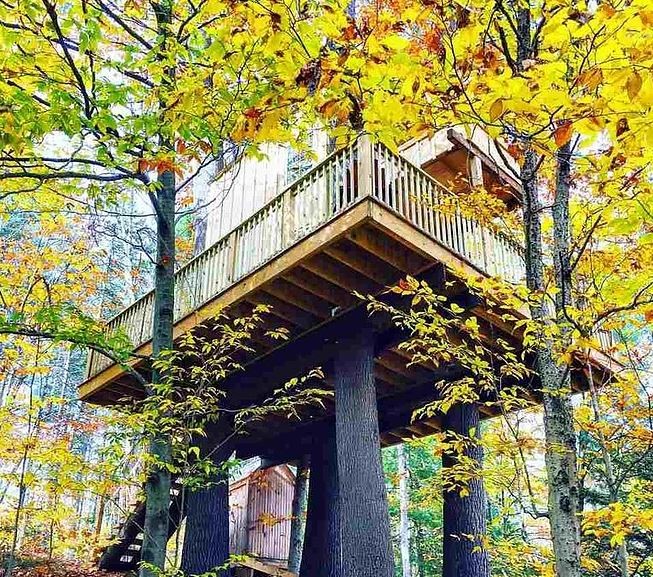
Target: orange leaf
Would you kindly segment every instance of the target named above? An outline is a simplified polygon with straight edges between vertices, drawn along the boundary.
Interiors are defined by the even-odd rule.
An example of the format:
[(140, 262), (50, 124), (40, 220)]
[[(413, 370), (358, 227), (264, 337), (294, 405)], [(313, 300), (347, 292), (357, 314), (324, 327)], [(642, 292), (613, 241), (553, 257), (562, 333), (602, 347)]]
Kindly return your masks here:
[(556, 129), (553, 134), (555, 142), (557, 147), (561, 147), (568, 143), (571, 139), (573, 131), (572, 128), (572, 123), (569, 121), (563, 121)]
[(579, 84), (584, 86), (590, 90), (596, 89), (599, 84), (603, 81), (603, 73), (601, 69), (596, 67), (594, 67), (585, 71), (579, 75), (577, 80)]

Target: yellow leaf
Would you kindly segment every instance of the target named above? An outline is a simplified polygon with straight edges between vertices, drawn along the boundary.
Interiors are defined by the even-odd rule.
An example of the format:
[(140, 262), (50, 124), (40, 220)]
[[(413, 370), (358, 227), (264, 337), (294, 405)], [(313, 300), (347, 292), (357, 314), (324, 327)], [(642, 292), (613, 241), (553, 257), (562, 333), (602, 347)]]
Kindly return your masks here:
[(504, 111), (504, 102), (502, 98), (498, 98), (500, 99), (495, 100), (493, 104), (490, 107), (489, 112), (490, 116), (490, 120), (493, 122), (500, 118)]
[(631, 100), (635, 98), (641, 90), (642, 86), (642, 79), (640, 75), (636, 70), (627, 78), (626, 87), (628, 95)]

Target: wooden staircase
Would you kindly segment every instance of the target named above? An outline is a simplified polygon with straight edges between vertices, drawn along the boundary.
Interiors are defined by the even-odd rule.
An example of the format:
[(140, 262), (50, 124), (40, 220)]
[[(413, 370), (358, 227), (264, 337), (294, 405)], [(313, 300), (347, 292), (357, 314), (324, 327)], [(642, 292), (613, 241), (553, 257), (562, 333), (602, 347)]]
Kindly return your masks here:
[[(143, 529), (146, 504), (144, 499), (135, 504), (133, 509), (123, 524), (117, 528), (116, 541), (104, 550), (99, 561), (99, 568), (112, 571), (126, 571), (137, 570), (141, 557), (141, 549), (143, 541)], [(168, 538), (172, 537), (182, 520), (181, 500), (182, 494), (181, 480), (174, 479), (171, 486), (170, 495), (169, 524)]]

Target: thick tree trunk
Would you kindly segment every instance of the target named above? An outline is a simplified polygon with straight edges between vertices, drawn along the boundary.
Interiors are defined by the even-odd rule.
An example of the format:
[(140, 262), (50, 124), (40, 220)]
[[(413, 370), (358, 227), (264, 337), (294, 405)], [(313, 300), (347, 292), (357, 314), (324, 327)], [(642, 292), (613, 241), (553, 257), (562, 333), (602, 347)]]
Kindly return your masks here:
[[(470, 480), (467, 485), (468, 494), (463, 497), (457, 489), (445, 490), (443, 496), (443, 577), (489, 577), (490, 573), (488, 554), (483, 545), (483, 538), (486, 533), (486, 519), (487, 501), (482, 479), (477, 477)], [(478, 407), (473, 404), (456, 404), (446, 414), (444, 420), (444, 430), (467, 437), (479, 438), (479, 416)], [(479, 444), (469, 443), (464, 456), (471, 457), (481, 468), (483, 456), (482, 449)], [(446, 453), (443, 456), (443, 467), (451, 467), (456, 464), (458, 455)]]
[(402, 571), (402, 577), (411, 577), (410, 546), (410, 529), (408, 512), (409, 510), (409, 485), (408, 480), (409, 472), (407, 464), (407, 458), (405, 446), (402, 443), (397, 446), (397, 471), (399, 478), (398, 491), (400, 514), (399, 533), (400, 551)]
[(375, 382), (373, 372), (374, 337), (371, 328), (365, 326), (357, 328), (355, 334), (339, 342), (335, 363), (336, 434), (338, 454), (338, 468), (342, 533), (343, 577), (393, 577), (394, 571), (386, 490), (381, 460)]
[[(576, 456), (576, 442), (573, 421), (569, 367), (559, 367), (553, 353), (553, 344), (550, 339), (543, 338), (535, 352), (535, 368), (540, 378), (543, 395), (549, 514), (558, 577), (580, 577), (580, 530), (578, 518), (578, 499), (579, 495)], [(543, 294), (545, 290), (541, 211), (536, 177), (537, 157), (533, 150), (526, 151), (522, 174), (522, 183), (524, 191), (524, 216), (526, 247), (526, 262), (527, 284), (530, 290), (537, 294)], [(565, 182), (568, 191), (568, 175), (559, 174), (556, 201), (558, 206), (554, 208), (555, 230), (554, 261), (557, 285), (562, 290), (556, 297), (556, 306), (559, 322), (563, 318), (565, 304), (570, 295), (569, 272), (565, 267), (569, 258), (568, 249), (569, 229), (567, 201), (562, 197)], [(532, 304), (530, 309), (532, 318), (543, 325), (555, 321), (544, 302)]]
[[(222, 470), (203, 488), (196, 491), (188, 491), (185, 497), (186, 523), (181, 566), (182, 571), (188, 575), (196, 575), (212, 571), (225, 565), (229, 558), (229, 480), (227, 471)], [(224, 426), (213, 432), (208, 432), (208, 437), (199, 441), (202, 457), (213, 451), (209, 457), (217, 467), (221, 467), (231, 454), (232, 443), (222, 441), (230, 434), (230, 427)], [(227, 577), (232, 574), (230, 570), (226, 569), (217, 573), (222, 577)]]
[(341, 563), (340, 526), (337, 459), (334, 429), (332, 425), (325, 433), (322, 439), (316, 440), (310, 457), (311, 463), (308, 498), (307, 518), (300, 572), (300, 577), (342, 577)]
[[(169, 170), (159, 176), (159, 188), (156, 195), (155, 206), (157, 217), (157, 254), (155, 274), (155, 293), (152, 350), (153, 358), (157, 358), (161, 352), (173, 348), (174, 298), (175, 229), (174, 225), (175, 209), (175, 174)], [(145, 483), (146, 509), (144, 524), (144, 537), (141, 556), (143, 564), (140, 570), (141, 577), (154, 577), (156, 572), (150, 569), (148, 565), (158, 568), (164, 568), (168, 534), (168, 521), (171, 478), (169, 470), (164, 466), (153, 465)], [(165, 435), (157, 435), (151, 440), (149, 452), (157, 463), (169, 463), (171, 456), (170, 440)], [(165, 376), (154, 370), (152, 376), (152, 384), (161, 383)]]
[(303, 541), (306, 509), (308, 492), (308, 485), (310, 456), (305, 455), (298, 465), (294, 488), (291, 516), (290, 542), (288, 558), (288, 571), (298, 574), (300, 567)]

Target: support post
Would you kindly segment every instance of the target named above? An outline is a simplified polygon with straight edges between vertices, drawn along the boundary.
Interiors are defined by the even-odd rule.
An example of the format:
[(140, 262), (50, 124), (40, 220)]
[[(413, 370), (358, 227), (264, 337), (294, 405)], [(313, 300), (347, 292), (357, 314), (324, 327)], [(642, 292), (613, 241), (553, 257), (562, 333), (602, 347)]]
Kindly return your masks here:
[(320, 438), (315, 439), (310, 459), (311, 463), (309, 483), (307, 517), (300, 571), (300, 577), (342, 577), (341, 566), (340, 527), (337, 459), (334, 428), (332, 424)]
[(335, 376), (336, 432), (342, 544), (343, 577), (393, 577), (394, 569), (386, 489), (381, 460), (375, 381), (373, 372), (374, 358), (374, 334), (370, 326), (363, 325), (356, 328), (354, 334), (338, 342), (334, 360)]
[[(487, 501), (482, 477), (476, 476), (467, 482), (468, 495), (461, 496), (458, 487), (447, 489), (446, 482), (443, 497), (443, 577), (489, 577), (490, 573), (488, 556), (482, 540), (486, 532), (486, 521)], [(453, 406), (444, 417), (444, 429), (454, 434), (469, 437), (472, 442), (466, 444), (465, 455), (475, 461), (480, 472), (483, 456), (482, 448), (475, 442), (479, 436), (479, 412), (476, 404), (458, 404)], [(443, 457), (443, 468), (451, 468), (457, 464), (458, 455), (446, 451)]]
[[(210, 482), (208, 486), (195, 491), (188, 491), (185, 498), (186, 520), (186, 527), (183, 546), (181, 568), (187, 576), (202, 574), (224, 565), (230, 556), (229, 545), (229, 481), (227, 471), (221, 470)], [(205, 456), (212, 451), (211, 458), (216, 466), (221, 467), (229, 457), (232, 451), (231, 443), (225, 442), (232, 427), (226, 423), (207, 433), (207, 437), (199, 441), (201, 455)], [(231, 577), (231, 571), (227, 569), (219, 573), (220, 577)]]
[(358, 148), (358, 181), (357, 185), (358, 191), (357, 198), (372, 195), (373, 191), (373, 174), (372, 143), (368, 135), (359, 135), (357, 144)]

